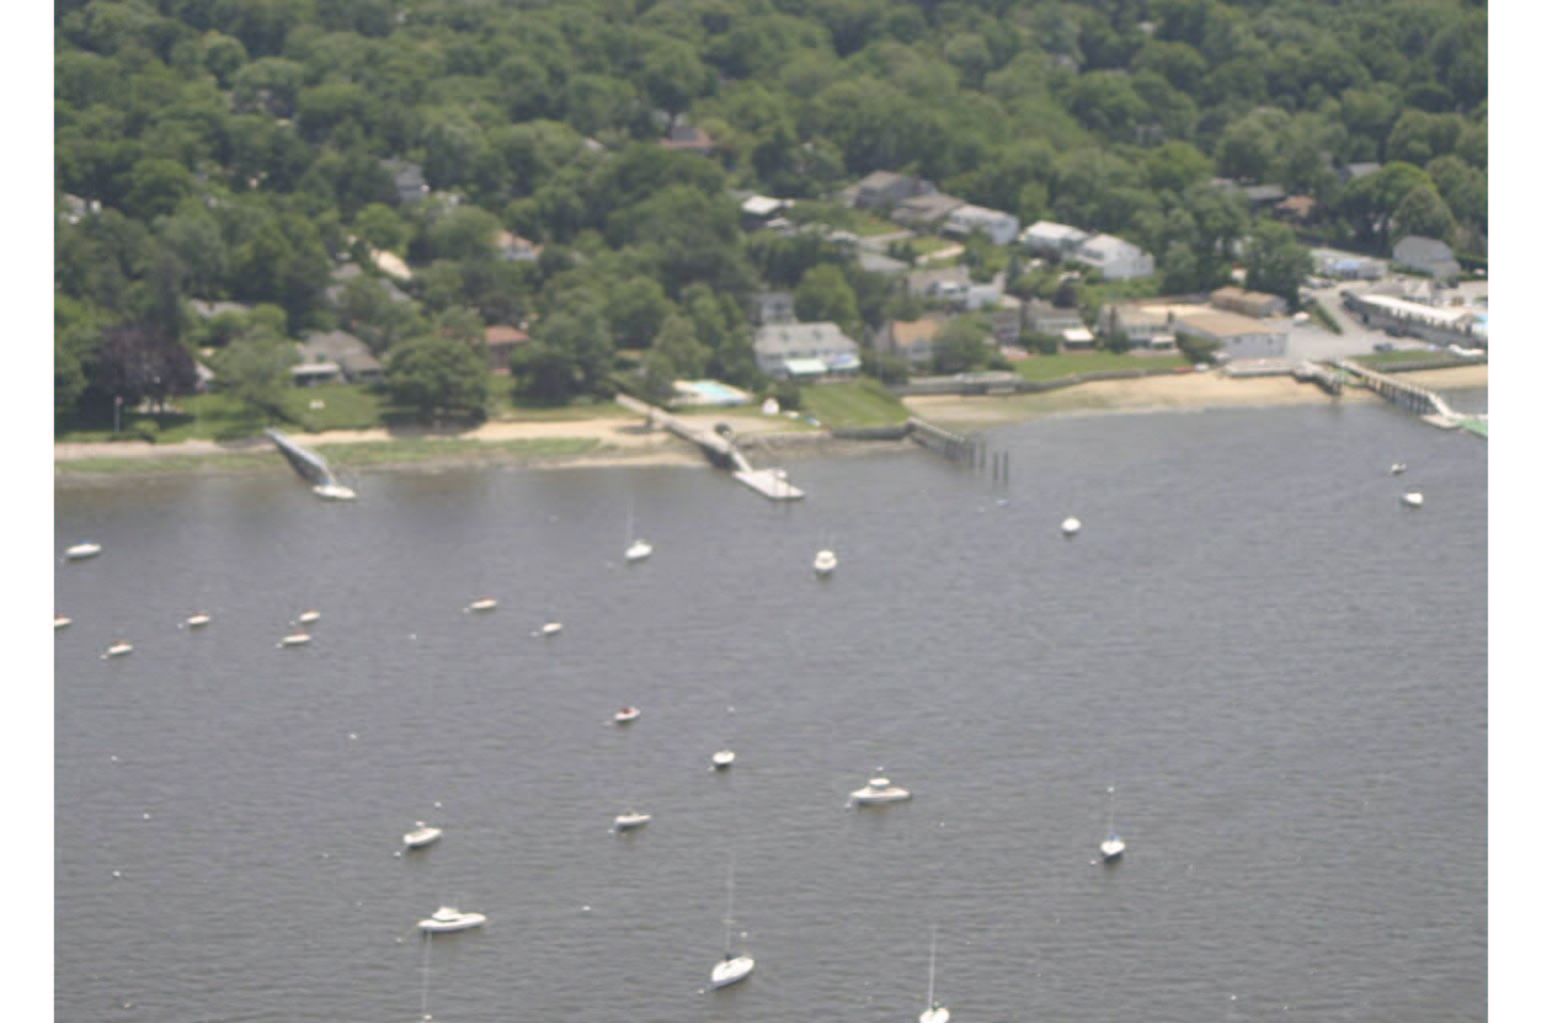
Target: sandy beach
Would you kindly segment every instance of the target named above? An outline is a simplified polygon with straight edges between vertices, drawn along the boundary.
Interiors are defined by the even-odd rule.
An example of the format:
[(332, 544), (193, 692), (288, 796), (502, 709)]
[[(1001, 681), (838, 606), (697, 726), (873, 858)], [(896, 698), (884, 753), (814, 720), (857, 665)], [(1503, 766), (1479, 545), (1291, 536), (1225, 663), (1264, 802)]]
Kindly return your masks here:
[[(1192, 373), (1090, 383), (1037, 394), (987, 397), (915, 396), (904, 401), (913, 414), (948, 428), (979, 429), (1049, 415), (1133, 412), (1381, 400), (1368, 392), (1352, 389), (1336, 400), (1315, 387), (1286, 376), (1232, 378), (1216, 373)], [(453, 432), (366, 430), (299, 435), (296, 440), (323, 451), (328, 446), (439, 438), (488, 443), (493, 462), (548, 466), (590, 466), (616, 464), (703, 465), (699, 452), (663, 430), (652, 430), (637, 417), (599, 417), (590, 419), (490, 421), (473, 429)], [(136, 441), (54, 444), (55, 477), (66, 478), (90, 472), (70, 465), (104, 459), (142, 461), (147, 472), (157, 471), (154, 463), (273, 451), (266, 439), (231, 443), (196, 440), (168, 445)], [(821, 453), (887, 447), (859, 442), (837, 442), (790, 419), (727, 411), (712, 417), (712, 423), (727, 422), (752, 451), (757, 446), (773, 447), (781, 454), (802, 450)], [(1487, 386), (1487, 364), (1407, 374), (1405, 378), (1437, 390)], [(594, 448), (581, 454), (550, 456), (523, 454), (516, 449), (496, 450), (499, 443), (560, 439), (594, 441)], [(469, 462), (463, 445), (456, 445), (439, 464)]]

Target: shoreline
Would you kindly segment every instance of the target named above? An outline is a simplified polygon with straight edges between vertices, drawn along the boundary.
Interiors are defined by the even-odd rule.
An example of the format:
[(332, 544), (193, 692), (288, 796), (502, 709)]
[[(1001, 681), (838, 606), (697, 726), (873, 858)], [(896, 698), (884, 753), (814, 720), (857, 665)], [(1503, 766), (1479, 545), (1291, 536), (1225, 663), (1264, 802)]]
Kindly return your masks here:
[[(333, 431), (299, 436), (300, 442), (336, 462), (345, 473), (390, 470), (436, 471), (471, 466), (541, 469), (631, 466), (708, 466), (689, 443), (632, 417), (600, 417), (586, 420), (489, 422), (467, 431)], [(1289, 376), (1234, 378), (1215, 373), (1192, 373), (1084, 383), (1058, 390), (1007, 396), (911, 396), (903, 401), (913, 414), (948, 429), (979, 430), (1057, 415), (1137, 413), (1373, 401), (1383, 400), (1362, 389), (1348, 389), (1339, 399)], [(54, 444), (55, 484), (91, 484), (122, 479), (194, 473), (291, 472), (265, 439), (255, 438), (228, 444), (198, 439), (164, 446), (140, 441)], [(771, 453), (779, 460), (791, 457), (891, 453), (913, 449), (913, 442), (845, 440), (802, 428), (792, 421), (724, 410), (714, 421), (727, 422), (750, 454)], [(1408, 380), (1438, 390), (1488, 386), (1488, 366), (1484, 364), (1408, 373)], [(361, 465), (349, 465), (344, 450), (367, 445), (371, 458)], [(391, 446), (400, 445), (400, 458), (390, 456)], [(430, 450), (444, 442), (444, 451)]]

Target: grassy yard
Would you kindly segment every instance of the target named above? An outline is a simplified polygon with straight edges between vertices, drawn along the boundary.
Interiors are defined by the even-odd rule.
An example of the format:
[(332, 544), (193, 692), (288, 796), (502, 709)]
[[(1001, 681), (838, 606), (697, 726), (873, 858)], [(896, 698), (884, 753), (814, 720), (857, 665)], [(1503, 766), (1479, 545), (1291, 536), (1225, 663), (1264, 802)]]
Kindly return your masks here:
[(908, 411), (900, 401), (874, 380), (861, 380), (847, 383), (829, 383), (806, 386), (801, 389), (802, 411), (818, 420), (828, 428), (852, 428), (896, 425), (904, 422), (909, 416)]
[(1352, 360), (1371, 369), (1398, 365), (1405, 363), (1446, 362), (1453, 366), (1467, 364), (1472, 360), (1465, 360), (1445, 352), (1425, 349), (1413, 349), (1355, 355)]
[(1094, 352), (1036, 356), (1013, 363), (1013, 369), (1027, 381), (1046, 381), (1084, 373), (1137, 369), (1146, 370), (1170, 370), (1188, 365), (1188, 359), (1181, 355), (1143, 355), (1119, 354), (1098, 351)]

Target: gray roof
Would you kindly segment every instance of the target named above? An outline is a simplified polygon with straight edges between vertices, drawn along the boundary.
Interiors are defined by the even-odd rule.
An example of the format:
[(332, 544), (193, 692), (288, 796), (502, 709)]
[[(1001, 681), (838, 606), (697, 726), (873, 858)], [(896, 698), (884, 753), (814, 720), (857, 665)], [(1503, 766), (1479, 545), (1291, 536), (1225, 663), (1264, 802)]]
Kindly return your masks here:
[(1451, 249), (1442, 241), (1421, 236), (1409, 235), (1400, 240), (1394, 247), (1394, 257), (1400, 261), (1449, 261), (1454, 259)]
[(355, 336), (343, 331), (309, 333), (300, 345), (302, 356), (305, 360), (315, 362), (328, 361), (339, 365), (347, 376), (352, 377), (363, 374), (384, 372), (382, 365), (373, 355), (366, 344)]
[(848, 351), (856, 354), (859, 350), (858, 345), (843, 333), (834, 322), (816, 322), (812, 323), (789, 323), (769, 325), (760, 328), (755, 332), (754, 347), (757, 352), (768, 355), (824, 350)]

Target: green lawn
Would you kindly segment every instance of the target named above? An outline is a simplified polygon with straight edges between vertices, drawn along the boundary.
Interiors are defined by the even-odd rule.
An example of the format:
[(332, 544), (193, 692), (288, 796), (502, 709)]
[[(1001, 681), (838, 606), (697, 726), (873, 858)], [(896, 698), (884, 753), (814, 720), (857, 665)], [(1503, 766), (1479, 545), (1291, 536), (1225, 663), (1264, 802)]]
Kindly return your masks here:
[(1137, 369), (1146, 370), (1170, 370), (1188, 365), (1188, 359), (1181, 355), (1133, 355), (1097, 351), (1093, 352), (1050, 355), (1040, 355), (1013, 363), (1013, 369), (1027, 381), (1046, 381), (1084, 373)]
[(905, 422), (910, 414), (902, 403), (875, 381), (865, 379), (847, 383), (827, 383), (804, 386), (800, 392), (803, 413), (818, 419), (827, 428), (852, 428), (895, 425)]

